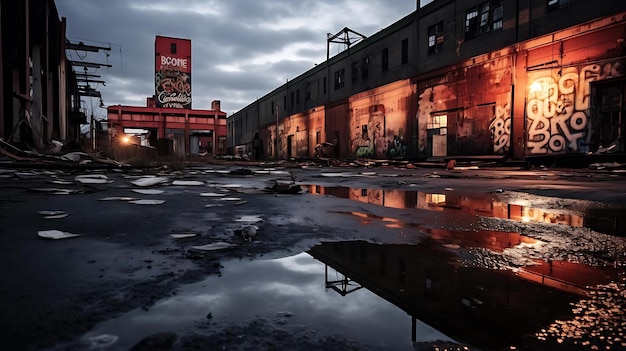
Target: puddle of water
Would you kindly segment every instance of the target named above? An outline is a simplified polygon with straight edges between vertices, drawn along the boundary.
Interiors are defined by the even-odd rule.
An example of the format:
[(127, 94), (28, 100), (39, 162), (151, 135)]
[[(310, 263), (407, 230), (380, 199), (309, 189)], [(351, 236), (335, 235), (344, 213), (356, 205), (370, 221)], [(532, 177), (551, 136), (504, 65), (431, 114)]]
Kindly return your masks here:
[(510, 203), (496, 199), (489, 195), (472, 194), (436, 193), (426, 193), (418, 191), (391, 189), (352, 188), (335, 186), (331, 187), (315, 185), (307, 185), (310, 194), (328, 195), (391, 208), (406, 209), (418, 209), (436, 211), (459, 211), (464, 213), (486, 217), (503, 218), (523, 222), (563, 224), (575, 227), (585, 227), (602, 233), (621, 236), (626, 235), (626, 210), (620, 209), (589, 209), (582, 213), (574, 213), (565, 210), (536, 208), (519, 203)]
[(285, 318), (288, 325), (302, 325), (324, 334), (342, 334), (351, 339), (393, 350), (412, 350), (412, 324), (418, 342), (428, 343), (437, 340), (453, 342), (450, 338), (418, 320), (414, 320), (401, 309), (366, 289), (359, 289), (342, 295), (326, 283), (329, 277), (343, 277), (340, 273), (330, 269), (307, 253), (302, 253), (291, 257), (273, 260), (261, 260), (246, 262), (233, 261), (225, 264), (221, 277), (210, 277), (201, 282), (181, 287), (176, 296), (162, 301), (146, 310), (134, 310), (118, 318), (103, 323), (82, 337), (83, 341), (102, 335), (111, 335), (118, 338), (116, 343), (106, 350), (129, 349), (144, 337), (160, 332), (184, 331), (207, 321), (207, 315), (211, 313), (211, 322), (219, 325), (250, 320), (258, 316), (273, 319), (288, 313), (291, 317)]
[[(594, 345), (600, 349), (618, 349), (624, 339), (626, 312), (619, 308), (626, 300), (624, 284), (618, 285), (610, 282), (618, 277), (618, 271), (565, 262), (551, 262), (536, 266), (524, 267), (517, 272), (458, 266), (452, 263), (455, 254), (442, 248), (436, 240), (427, 239), (418, 245), (382, 245), (358, 241), (324, 243), (311, 249), (310, 254), (347, 277), (341, 281), (327, 276), (327, 283), (335, 286), (337, 291), (346, 291), (360, 285), (397, 306), (413, 318), (429, 325), (464, 344), (491, 350), (572, 350), (576, 341), (580, 345)], [(609, 284), (610, 288), (597, 288), (595, 284)]]

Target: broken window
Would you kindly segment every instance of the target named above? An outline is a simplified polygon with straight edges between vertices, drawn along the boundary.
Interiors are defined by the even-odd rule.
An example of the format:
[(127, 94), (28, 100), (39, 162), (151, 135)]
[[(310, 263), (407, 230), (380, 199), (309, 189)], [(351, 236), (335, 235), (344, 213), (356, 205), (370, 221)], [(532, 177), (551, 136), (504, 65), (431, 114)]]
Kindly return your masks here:
[(503, 6), (501, 0), (492, 0), (483, 3), (466, 11), (465, 30), (465, 40), (469, 40), (489, 31), (502, 29), (503, 23)]
[(443, 29), (443, 22), (438, 22), (428, 28), (428, 54), (432, 54), (440, 52), (444, 40)]

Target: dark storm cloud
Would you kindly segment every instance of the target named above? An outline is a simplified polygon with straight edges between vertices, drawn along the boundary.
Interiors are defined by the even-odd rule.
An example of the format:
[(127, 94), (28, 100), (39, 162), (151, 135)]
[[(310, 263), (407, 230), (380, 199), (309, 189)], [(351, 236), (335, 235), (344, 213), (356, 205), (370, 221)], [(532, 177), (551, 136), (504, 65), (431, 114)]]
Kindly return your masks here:
[(103, 93), (104, 104), (143, 105), (146, 97), (152, 95), (154, 90), (154, 42), (156, 34), (190, 39), (192, 43), (192, 91), (194, 108), (209, 109), (211, 100), (222, 100), (222, 110), (230, 114), (271, 91), (289, 79), (296, 77), (326, 59), (326, 33), (336, 33), (346, 26), (365, 35), (370, 35), (412, 12), (416, 6), (415, 1), (400, 1), (372, 0), (365, 3), (353, 0), (317, 0), (313, 1), (271, 0), (179, 0), (175, 1), (149, 0), (56, 0), (59, 15), (67, 18), (67, 37), (73, 42), (83, 41), (88, 44), (111, 46), (110, 56), (101, 54), (70, 53), (73, 59), (112, 64), (112, 68), (102, 68), (93, 73), (101, 74), (107, 85), (96, 87)]

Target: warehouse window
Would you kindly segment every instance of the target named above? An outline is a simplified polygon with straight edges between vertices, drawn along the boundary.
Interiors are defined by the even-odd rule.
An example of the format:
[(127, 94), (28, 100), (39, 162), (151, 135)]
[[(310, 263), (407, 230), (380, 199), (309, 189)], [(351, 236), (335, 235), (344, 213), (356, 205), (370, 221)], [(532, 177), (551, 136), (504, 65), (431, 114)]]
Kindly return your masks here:
[(176, 54), (177, 52), (177, 44), (175, 43), (171, 43), (170, 46), (170, 54)]
[(403, 64), (408, 63), (409, 59), (408, 60), (409, 54), (409, 45), (408, 39), (404, 39), (402, 40), (401, 59), (401, 63)]
[(356, 62), (352, 62), (351, 67), (352, 82), (354, 83), (354, 82), (358, 81), (358, 62), (354, 61)]
[(441, 48), (444, 40), (443, 29), (443, 22), (439, 22), (433, 25), (428, 28), (428, 53), (433, 54), (441, 51)]
[(335, 90), (337, 90), (344, 87), (345, 86), (345, 82), (344, 78), (345, 74), (345, 69), (341, 69), (335, 72), (334, 77), (335, 86)]
[(369, 61), (369, 57), (365, 57), (362, 61), (361, 76), (364, 80), (368, 79), (369, 71), (368, 72)]
[(503, 21), (503, 6), (501, 0), (491, 0), (483, 3), (466, 11), (465, 30), (465, 40), (469, 40), (489, 31), (502, 29)]

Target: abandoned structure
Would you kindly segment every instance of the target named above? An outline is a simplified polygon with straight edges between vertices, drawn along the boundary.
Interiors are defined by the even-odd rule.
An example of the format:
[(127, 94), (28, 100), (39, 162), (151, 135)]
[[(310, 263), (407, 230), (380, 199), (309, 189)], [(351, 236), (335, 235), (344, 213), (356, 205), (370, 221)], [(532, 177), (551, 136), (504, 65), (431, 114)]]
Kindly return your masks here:
[(207, 154), (217, 155), (226, 153), (226, 113), (221, 110), (220, 101), (212, 101), (211, 110), (192, 110), (191, 79), (191, 40), (156, 35), (155, 44), (155, 94), (147, 99), (146, 106), (130, 106), (114, 105), (107, 108), (110, 144), (115, 148), (129, 142), (129, 136), (139, 137), (135, 144), (156, 148), (159, 155), (172, 155), (179, 156)]
[[(426, 159), (480, 155), (518, 159), (535, 156), (598, 153), (623, 153), (625, 128), (622, 116), (624, 111), (625, 75), (626, 1), (591, 2), (572, 0), (532, 0), (528, 1), (478, 0), (434, 0), (421, 5), (418, 0), (416, 11), (371, 36), (355, 42), (343, 41), (347, 49), (263, 96), (228, 118), (228, 146), (231, 152), (252, 154), (260, 148), (266, 158), (314, 157), (318, 145), (333, 145), (332, 156), (347, 157)], [(341, 41), (342, 33), (352, 32), (346, 27), (341, 33), (328, 37), (327, 46)]]
[(0, 72), (0, 136), (4, 141), (25, 149), (43, 151), (54, 139), (62, 142), (80, 139), (80, 125), (87, 123), (87, 117), (80, 104), (81, 96), (99, 97), (99, 92), (88, 84), (87, 76), (74, 71), (74, 67), (84, 63), (71, 61), (66, 54), (66, 50), (101, 51), (109, 48), (91, 46), (80, 43), (72, 43), (66, 39), (66, 18), (60, 19), (54, 0), (25, 0), (21, 1), (3, 1), (0, 5), (1, 44), (0, 61), (2, 68)]

